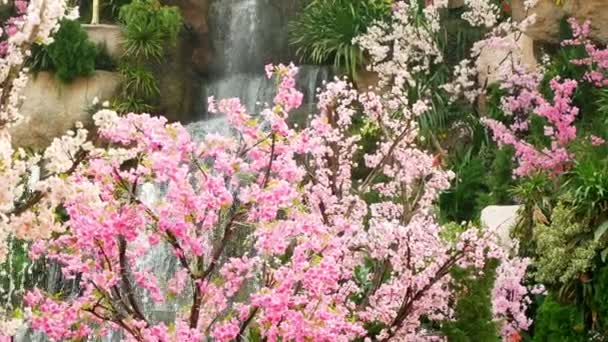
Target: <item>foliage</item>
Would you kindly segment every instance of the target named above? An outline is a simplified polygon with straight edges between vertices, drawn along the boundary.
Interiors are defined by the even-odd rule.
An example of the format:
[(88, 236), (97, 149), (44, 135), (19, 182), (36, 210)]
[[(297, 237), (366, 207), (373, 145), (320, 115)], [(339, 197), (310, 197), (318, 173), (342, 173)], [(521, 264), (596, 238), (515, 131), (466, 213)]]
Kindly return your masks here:
[(577, 215), (572, 207), (564, 203), (560, 203), (552, 210), (551, 223), (537, 225), (534, 230), (534, 238), (537, 243), (537, 250), (538, 258), (536, 262), (537, 270), (536, 276), (539, 282), (547, 284), (552, 284), (557, 282), (566, 283), (586, 272), (592, 267), (592, 262), (601, 246), (595, 239), (584, 236), (592, 236), (593, 232), (588, 221), (583, 220)]
[(28, 61), (28, 66), (33, 73), (36, 74), (42, 71), (51, 71), (56, 70), (52, 59), (49, 54), (48, 47), (43, 45), (37, 45), (37, 44), (32, 47), (30, 59)]
[(332, 63), (338, 70), (342, 70), (352, 78), (356, 80), (358, 71), (365, 65), (366, 59), (360, 47), (353, 43), (353, 39), (365, 33), (369, 27), (377, 21), (388, 19), (390, 12), (391, 0), (312, 0), (306, 7), (296, 21), (292, 22), (290, 26), (290, 43), (297, 47), (297, 53), (306, 60), (316, 64)]
[(122, 86), (124, 95), (129, 96), (130, 95), (139, 98), (155, 98), (160, 95), (160, 91), (158, 87), (157, 81), (153, 73), (144, 66), (137, 64), (122, 64), (119, 69), (119, 71), (124, 80)]
[(97, 52), (95, 62), (95, 69), (98, 70), (114, 71), (117, 67), (116, 65), (116, 61), (111, 57), (106, 44), (102, 43), (103, 44), (98, 44), (96, 48)]
[(112, 106), (117, 112), (122, 113), (128, 113), (132, 112), (137, 113), (144, 113), (149, 112), (153, 110), (153, 106), (149, 104), (144, 100), (138, 97), (132, 96), (123, 96), (116, 99), (112, 102)]
[(562, 341), (567, 342), (581, 342), (588, 341), (585, 331), (582, 313), (573, 305), (560, 303), (557, 299), (552, 296), (547, 296), (539, 309), (535, 319), (535, 333), (532, 341), (538, 342)]
[(477, 206), (478, 196), (482, 193), (488, 192), (485, 180), (487, 170), (482, 159), (472, 155), (473, 149), (468, 149), (464, 156), (460, 160), (453, 170), (459, 177), (455, 179), (451, 188), (447, 191), (441, 194), (439, 203), (440, 205), (440, 212), (446, 221), (453, 221), (457, 222), (470, 221), (476, 217), (472, 216), (481, 211)]

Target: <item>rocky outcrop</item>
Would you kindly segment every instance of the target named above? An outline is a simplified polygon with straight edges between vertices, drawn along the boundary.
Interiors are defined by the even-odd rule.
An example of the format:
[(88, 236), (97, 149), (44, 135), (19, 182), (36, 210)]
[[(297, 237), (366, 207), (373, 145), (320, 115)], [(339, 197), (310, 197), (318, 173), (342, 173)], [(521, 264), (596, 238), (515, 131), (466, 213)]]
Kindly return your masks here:
[(604, 0), (563, 0), (561, 5), (558, 5), (555, 0), (538, 0), (537, 4), (527, 14), (524, 5), (524, 0), (512, 0), (511, 3), (513, 18), (517, 21), (522, 21), (527, 15), (536, 14), (536, 22), (527, 28), (526, 32), (532, 39), (547, 42), (558, 42), (559, 38), (559, 32), (560, 20), (565, 17), (573, 17), (580, 21), (590, 20), (592, 27), (592, 37), (605, 43), (608, 42), (608, 1)]
[(21, 107), (21, 113), (27, 121), (12, 129), (13, 142), (15, 146), (39, 149), (46, 147), (56, 137), (63, 135), (67, 130), (72, 129), (78, 120), (86, 125), (90, 125), (92, 120), (89, 111), (95, 97), (102, 101), (110, 99), (114, 94), (120, 81), (116, 73), (101, 71), (97, 71), (90, 77), (77, 79), (69, 84), (64, 84), (57, 80), (52, 73), (44, 72), (39, 73), (37, 77), (31, 76), (23, 94), (25, 99)]

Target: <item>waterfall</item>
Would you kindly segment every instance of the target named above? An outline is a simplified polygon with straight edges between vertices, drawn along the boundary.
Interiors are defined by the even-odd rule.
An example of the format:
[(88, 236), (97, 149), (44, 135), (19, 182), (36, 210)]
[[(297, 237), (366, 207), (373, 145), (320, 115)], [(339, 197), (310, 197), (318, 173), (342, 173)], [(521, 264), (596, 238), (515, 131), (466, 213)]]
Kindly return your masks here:
[[(299, 0), (213, 0), (210, 7), (209, 19), (211, 42), (216, 53), (210, 69), (210, 75), (203, 81), (201, 111), (196, 116), (203, 120), (213, 119), (206, 111), (208, 97), (212, 96), (217, 99), (239, 97), (250, 113), (258, 113), (265, 103), (271, 103), (275, 92), (275, 83), (264, 76), (264, 65), (271, 63), (289, 63), (297, 60), (288, 43), (288, 21), (292, 20), (297, 8), (301, 5)], [(309, 114), (314, 108), (316, 88), (331, 76), (330, 68), (321, 66), (302, 65), (296, 80), (297, 88), (304, 93), (303, 108), (294, 115)]]

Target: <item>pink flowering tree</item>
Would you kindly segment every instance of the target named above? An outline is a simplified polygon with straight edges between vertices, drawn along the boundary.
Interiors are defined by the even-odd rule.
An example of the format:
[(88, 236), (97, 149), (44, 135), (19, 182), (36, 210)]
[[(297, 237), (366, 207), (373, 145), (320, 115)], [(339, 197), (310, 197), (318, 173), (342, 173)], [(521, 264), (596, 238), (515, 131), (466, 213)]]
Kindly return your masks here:
[[(90, 152), (90, 158), (68, 177), (74, 191), (62, 204), (70, 218), (55, 238), (35, 243), (30, 253), (62, 263), (65, 277), (79, 277), (81, 289), (76, 297), (56, 299), (36, 289), (27, 295), (32, 327), (55, 339), (70, 339), (122, 330), (128, 340), (200, 340), (210, 335), (220, 341), (239, 340), (254, 332), (270, 340), (314, 340), (353, 339), (371, 334), (364, 328), (368, 323), (382, 326), (381, 334), (368, 336), (382, 340), (423, 338), (434, 335), (421, 327), (421, 318), (449, 319), (451, 298), (449, 272), (453, 265), (483, 267), (487, 257), (504, 257), (491, 237), (471, 228), (453, 242), (443, 240), (431, 206), (439, 191), (449, 186), (450, 174), (433, 167), (433, 157), (415, 147), (415, 121), (396, 120), (387, 115), (378, 96), (358, 93), (343, 81), (332, 82), (320, 96), (319, 112), (308, 128), (296, 133), (285, 122), (288, 112), (299, 107), (303, 95), (294, 88), (295, 67), (276, 66), (268, 72), (279, 80), (279, 89), (273, 105), (262, 112), (260, 118), (250, 117), (237, 99), (221, 100), (210, 109), (225, 113), (235, 138), (210, 135), (196, 144), (180, 124), (167, 124), (164, 119), (132, 114), (122, 117), (108, 110), (95, 114), (100, 134), (111, 147)], [(359, 136), (346, 133), (354, 115), (360, 111), (386, 125), (387, 135), (376, 151), (365, 158), (369, 173), (365, 179), (355, 180), (351, 174)], [(150, 249), (162, 243), (172, 251), (179, 263), (178, 270), (163, 284), (156, 275), (137, 265)], [(173, 327), (152, 320), (142, 308), (142, 295), (160, 303), (187, 293), (190, 301), (179, 310)], [(151, 202), (142, 198), (137, 190), (149, 184), (164, 187), (167, 193)], [(372, 204), (363, 200), (373, 192), (379, 199)], [(65, 170), (68, 164), (51, 166)], [(237, 243), (236, 253), (229, 245)]]
[[(238, 99), (211, 100), (209, 111), (224, 114), (232, 135), (207, 134), (202, 141), (194, 141), (183, 126), (158, 117), (133, 114), (122, 116), (108, 109), (94, 114), (99, 138), (93, 145), (82, 127), (53, 143), (40, 158), (15, 159), (8, 132), (2, 144), (6, 179), (2, 194), (6, 209), (1, 232), (31, 241), (30, 258), (45, 258), (59, 264), (64, 277), (77, 281), (80, 290), (71, 294), (53, 294), (37, 288), (25, 294), (25, 318), (30, 327), (55, 340), (77, 340), (120, 332), (126, 341), (202, 341), (210, 337), (220, 341), (252, 339), (279, 340), (433, 340), (441, 336), (422, 322), (452, 319), (454, 300), (450, 272), (454, 266), (482, 269), (489, 257), (500, 259), (502, 273), (496, 284), (494, 313), (505, 337), (528, 328), (526, 292), (521, 282), (528, 261), (511, 258), (495, 241), (494, 233), (471, 227), (454, 238), (446, 238), (435, 218), (434, 203), (439, 193), (448, 187), (453, 174), (438, 167), (432, 156), (418, 147), (417, 118), (429, 109), (428, 90), (410, 102), (407, 89), (416, 85), (412, 73), (432, 73), (432, 64), (441, 62), (429, 32), (416, 31), (409, 14), (418, 8), (405, 2), (396, 3), (393, 26), (380, 25), (360, 42), (375, 58), (373, 66), (390, 92), (358, 92), (342, 79), (326, 85), (319, 95), (318, 111), (305, 129), (296, 130), (287, 124), (288, 114), (299, 107), (303, 96), (295, 87), (296, 66), (267, 66), (267, 76), (277, 81), (277, 97), (258, 115), (250, 115)], [(38, 24), (35, 32), (51, 32), (66, 9), (62, 4), (31, 1), (27, 16), (35, 14), (39, 6), (56, 10), (53, 17), (44, 12), (24, 21)], [(143, 262), (154, 250), (168, 250), (178, 266), (168, 274), (158, 274)], [(363, 116), (379, 133), (376, 148), (362, 152), (361, 135), (351, 128), (356, 117)], [(14, 194), (40, 159), (44, 160), (42, 176), (16, 198)], [(174, 306), (177, 317), (166, 323), (150, 313), (149, 304)], [(21, 60), (9, 42), (9, 54), (2, 61), (24, 79)], [(1, 111), (8, 124), (18, 115), (18, 99), (9, 96)], [(397, 31), (405, 28), (419, 35), (419, 39), (407, 41), (397, 34), (386, 40), (381, 30)], [(382, 48), (397, 42), (408, 49), (395, 49), (387, 61)], [(424, 11), (431, 25), (436, 19), (436, 7), (429, 6)], [(17, 94), (23, 82), (12, 81), (11, 94)], [(165, 189), (160, 196), (145, 196), (151, 189)], [(355, 169), (365, 169), (362, 177), (353, 175)], [(15, 333), (4, 328), (3, 334)]]

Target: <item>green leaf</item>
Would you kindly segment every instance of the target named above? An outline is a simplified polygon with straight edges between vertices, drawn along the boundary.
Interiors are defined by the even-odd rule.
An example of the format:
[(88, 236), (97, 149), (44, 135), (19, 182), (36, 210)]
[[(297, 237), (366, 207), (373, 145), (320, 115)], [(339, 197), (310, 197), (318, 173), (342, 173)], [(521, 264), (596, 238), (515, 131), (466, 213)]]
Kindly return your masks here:
[(601, 224), (601, 225), (597, 227), (595, 231), (594, 236), (595, 241), (599, 241), (600, 238), (605, 234), (608, 229), (608, 221), (606, 221)]
[(601, 257), (602, 262), (606, 262), (606, 258), (608, 255), (608, 248), (607, 248), (603, 250), (600, 255)]

